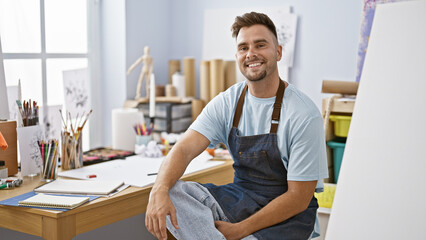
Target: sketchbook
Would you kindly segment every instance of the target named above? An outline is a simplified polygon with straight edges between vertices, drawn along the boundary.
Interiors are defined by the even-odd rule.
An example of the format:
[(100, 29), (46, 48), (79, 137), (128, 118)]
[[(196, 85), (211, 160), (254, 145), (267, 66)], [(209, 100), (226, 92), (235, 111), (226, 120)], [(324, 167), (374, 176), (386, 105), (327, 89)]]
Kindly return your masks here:
[(18, 205), (21, 206), (38, 207), (57, 208), (72, 209), (77, 207), (89, 201), (90, 197), (81, 197), (65, 196), (61, 196), (42, 194), (36, 194), (36, 195), (21, 201), (19, 201)]
[(53, 193), (70, 194), (93, 195), (107, 195), (113, 192), (125, 183), (120, 180), (114, 180), (110, 181), (102, 180), (79, 180), (61, 179), (57, 179), (49, 183), (43, 185), (35, 189), (34, 188), (34, 192), (39, 193)]

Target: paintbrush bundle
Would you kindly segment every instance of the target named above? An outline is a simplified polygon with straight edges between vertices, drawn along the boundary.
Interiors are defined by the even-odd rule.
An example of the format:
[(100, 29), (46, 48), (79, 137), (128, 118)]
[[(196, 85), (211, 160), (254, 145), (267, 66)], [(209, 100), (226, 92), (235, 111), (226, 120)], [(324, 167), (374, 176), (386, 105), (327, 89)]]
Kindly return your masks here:
[(82, 136), (82, 132), (85, 125), (92, 111), (91, 109), (90, 112), (86, 114), (82, 114), (80, 118), (78, 114), (73, 123), (71, 113), (67, 112), (65, 120), (62, 115), (62, 120), (64, 125), (64, 129), (61, 134), (62, 149), (61, 160), (61, 167), (63, 170), (79, 168), (83, 166)]
[(20, 100), (16, 100), (18, 107), (19, 112), (22, 118), (23, 124), (25, 126), (29, 126), (38, 125), (39, 123), (39, 106), (38, 106), (36, 101), (31, 101), (31, 99), (28, 100), (30, 101), (23, 101), (23, 103), (22, 104)]

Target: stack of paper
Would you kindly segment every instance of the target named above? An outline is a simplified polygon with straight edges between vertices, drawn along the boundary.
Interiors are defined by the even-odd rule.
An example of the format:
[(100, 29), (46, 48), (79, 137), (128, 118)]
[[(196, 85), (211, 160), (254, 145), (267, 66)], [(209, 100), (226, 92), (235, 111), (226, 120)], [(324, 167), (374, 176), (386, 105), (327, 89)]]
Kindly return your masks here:
[(38, 194), (34, 196), (33, 196), (22, 201), (19, 201), (19, 206), (40, 207), (57, 208), (72, 209), (77, 207), (89, 201), (89, 197), (81, 197), (65, 196), (61, 196), (42, 194)]
[(100, 181), (96, 180), (78, 180), (60, 179), (56, 179), (56, 180), (41, 186), (33, 190), (38, 193), (55, 193), (70, 194), (93, 195), (107, 195), (113, 192), (125, 183), (119, 180), (113, 180), (109, 181), (105, 180)]

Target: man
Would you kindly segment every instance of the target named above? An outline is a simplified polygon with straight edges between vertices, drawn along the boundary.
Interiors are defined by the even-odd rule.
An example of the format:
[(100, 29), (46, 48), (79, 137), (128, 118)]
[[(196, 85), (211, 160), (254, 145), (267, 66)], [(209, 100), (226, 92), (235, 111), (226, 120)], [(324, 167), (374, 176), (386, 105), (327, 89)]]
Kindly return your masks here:
[[(146, 215), (146, 228), (159, 239), (166, 239), (166, 215), (168, 229), (176, 238), (188, 240), (197, 239), (308, 239), (312, 236), (316, 219), (317, 201), (313, 195), (315, 190), (319, 191), (323, 188), (322, 179), (328, 177), (325, 153), (325, 143), (321, 115), (313, 102), (292, 85), (279, 79), (277, 64), (282, 55), (282, 47), (278, 45), (276, 30), (272, 21), (264, 14), (252, 12), (236, 18), (232, 28), (237, 45), (236, 56), (240, 70), (246, 78), (245, 82), (235, 84), (212, 100), (164, 160), (151, 193)], [(221, 142), (226, 144), (234, 160), (235, 177), (233, 183), (222, 186), (178, 181), (190, 161), (199, 154), (210, 144), (215, 144)]]

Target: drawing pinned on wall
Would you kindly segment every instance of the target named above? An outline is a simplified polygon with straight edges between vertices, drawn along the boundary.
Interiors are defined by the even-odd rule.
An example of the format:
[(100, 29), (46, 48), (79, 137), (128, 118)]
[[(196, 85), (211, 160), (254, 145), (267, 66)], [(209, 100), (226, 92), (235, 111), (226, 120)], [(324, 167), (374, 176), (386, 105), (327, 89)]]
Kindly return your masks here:
[(55, 105), (51, 106), (42, 107), (44, 106), (42, 106), (40, 110), (41, 113), (40, 124), (43, 130), (46, 139), (60, 139), (61, 135), (62, 123), (60, 111), (58, 111), (62, 109), (62, 105)]
[(19, 145), (19, 149), (21, 169), (21, 176), (31, 176), (39, 174), (41, 171), (42, 164), (42, 160), (38, 144), (38, 141), (43, 140), (44, 138), (43, 132), (39, 124), (33, 126), (25, 127), (21, 127), (17, 128), (17, 134)]
[(361, 24), (360, 37), (358, 51), (357, 66), (357, 70), (356, 81), (359, 82), (361, 78), (365, 57), (367, 50), (369, 40), (373, 21), (377, 4), (382, 4), (395, 2), (406, 1), (408, 0), (364, 0), (364, 6), (361, 19)]
[(71, 114), (72, 118), (76, 118), (78, 114), (79, 115), (90, 112), (89, 86), (88, 75), (88, 68), (78, 69), (66, 71), (63, 71), (63, 80), (65, 103), (65, 107), (67, 111)]
[(294, 53), (296, 38), (297, 18), (297, 14), (286, 13), (279, 9), (277, 10), (265, 12), (271, 19), (275, 23), (276, 27), (278, 40), (279, 44), (283, 47), (283, 54), (282, 59), (280, 63), (288, 67), (292, 67), (294, 60)]

